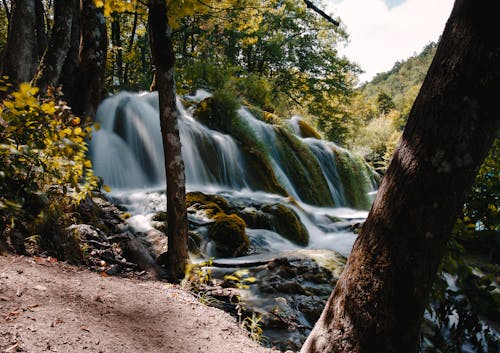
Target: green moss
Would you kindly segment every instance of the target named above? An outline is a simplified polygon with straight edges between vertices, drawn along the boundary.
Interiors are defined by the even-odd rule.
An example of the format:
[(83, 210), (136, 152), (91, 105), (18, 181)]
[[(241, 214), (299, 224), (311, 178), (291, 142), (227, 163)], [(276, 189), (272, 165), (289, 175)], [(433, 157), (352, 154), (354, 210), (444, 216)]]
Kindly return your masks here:
[(282, 204), (274, 204), (272, 205), (267, 205), (262, 208), (262, 211), (271, 215), (271, 223), (273, 230), (294, 243), (299, 245), (306, 246), (309, 242), (309, 235), (307, 230), (300, 220), (297, 214), (293, 210)]
[(320, 206), (333, 206), (334, 204), (328, 185), (317, 159), (308, 147), (296, 137), (283, 128), (278, 127), (276, 130), (276, 135), (279, 146), (281, 164), (285, 172), (292, 182), (301, 200), (307, 203)]
[(347, 206), (359, 209), (369, 209), (371, 202), (368, 196), (371, 188), (371, 183), (370, 176), (372, 173), (364, 159), (359, 156), (352, 156), (346, 151), (338, 149), (334, 149), (337, 167), (342, 184)]
[(250, 182), (251, 185), (254, 185), (255, 189), (271, 193), (287, 196), (287, 192), (279, 182), (272, 168), (268, 157), (258, 150), (246, 147), (242, 148), (245, 153), (245, 160), (247, 167), (247, 178)]
[(312, 138), (321, 139), (321, 135), (309, 124), (303, 120), (299, 118), (298, 123), (299, 127), (301, 136), (305, 138)]
[(246, 224), (240, 217), (235, 214), (228, 215), (222, 212), (213, 217), (214, 223), (209, 228), (208, 234), (209, 238), (215, 242), (217, 256), (226, 257), (231, 257), (240, 256), (246, 254), (250, 245), (249, 239), (245, 231)]
[(239, 109), (240, 103), (238, 99), (233, 93), (224, 90), (214, 91), (213, 96), (207, 98), (200, 102), (194, 112), (194, 117), (202, 123), (210, 128), (224, 132), (228, 132), (238, 118), (237, 111)]

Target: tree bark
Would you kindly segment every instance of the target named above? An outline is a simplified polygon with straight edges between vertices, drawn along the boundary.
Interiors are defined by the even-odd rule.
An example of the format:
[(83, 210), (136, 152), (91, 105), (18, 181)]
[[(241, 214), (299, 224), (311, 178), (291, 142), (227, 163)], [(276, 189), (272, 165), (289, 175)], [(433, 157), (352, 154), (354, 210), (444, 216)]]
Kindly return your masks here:
[(36, 24), (37, 42), (38, 56), (40, 60), (45, 52), (48, 46), (47, 31), (45, 20), (45, 12), (42, 0), (35, 0), (35, 6)]
[(71, 30), (70, 45), (60, 76), (60, 83), (66, 99), (70, 106), (74, 106), (79, 96), (77, 81), (75, 78), (78, 77), (78, 70), (80, 63), (80, 52), (81, 30), (81, 19), (82, 13), (81, 2), (80, 0), (76, 0), (72, 10), (72, 23)]
[[(129, 53), (133, 51), (134, 43), (136, 32), (138, 21), (138, 12), (137, 3), (136, 5), (134, 15), (134, 17), (131, 34), (127, 52)], [(130, 63), (128, 61), (125, 66), (123, 82), (126, 88), (127, 84), (128, 86), (129, 76), (129, 67)]]
[(121, 36), (120, 19), (118, 14), (114, 14), (112, 19), (111, 28), (111, 39), (113, 47), (115, 54), (115, 61), (114, 66), (116, 66), (116, 76), (118, 80), (118, 85), (123, 85), (123, 60), (122, 51), (123, 53), (122, 47)]
[(187, 246), (188, 230), (187, 213), (185, 195), (185, 180), (184, 165), (181, 153), (181, 144), (178, 126), (178, 116), (176, 104), (174, 73), (175, 59), (172, 41), (172, 31), (168, 23), (165, 0), (149, 0), (149, 19), (151, 47), (153, 62), (156, 66), (157, 86), (159, 97), (160, 120), (164, 151), (167, 185), (166, 195), (167, 193), (168, 250), (166, 258), (166, 269), (168, 280), (178, 282), (184, 278), (186, 265), (188, 261), (188, 250)]
[(73, 103), (72, 107), (74, 112), (78, 115), (85, 115), (93, 117), (103, 97), (103, 90), (104, 86), (107, 48), (107, 36), (106, 25), (103, 10), (96, 7), (93, 0), (82, 0), (81, 34), (80, 63), (78, 71), (78, 76), (77, 89), (75, 95), (72, 99)]
[(457, 0), (424, 83), (412, 109), (403, 136), (390, 164), (370, 213), (355, 243), (344, 272), (338, 282), (319, 320), (302, 348), (301, 353), (336, 352), (377, 352), (384, 353), (417, 352), (419, 331), (432, 282), (456, 217), (463, 204), (465, 191), (470, 185), (500, 126), (497, 98), (500, 87), (500, 24), (496, 18), (496, 1), (491, 0), (480, 2)]
[(71, 34), (73, 14), (73, 10), (76, 5), (76, 0), (55, 0), (55, 7), (54, 24), (52, 28), (52, 33), (49, 45), (41, 61), (35, 80), (35, 85), (40, 88), (41, 92), (44, 92), (48, 86), (56, 86), (59, 84), (61, 72), (69, 51), (71, 42)]
[(31, 81), (36, 71), (38, 64), (38, 59), (36, 29), (35, 0), (16, 0), (11, 2), (11, 16), (9, 32), (2, 71), (2, 75), (7, 75), (14, 87), (23, 82)]

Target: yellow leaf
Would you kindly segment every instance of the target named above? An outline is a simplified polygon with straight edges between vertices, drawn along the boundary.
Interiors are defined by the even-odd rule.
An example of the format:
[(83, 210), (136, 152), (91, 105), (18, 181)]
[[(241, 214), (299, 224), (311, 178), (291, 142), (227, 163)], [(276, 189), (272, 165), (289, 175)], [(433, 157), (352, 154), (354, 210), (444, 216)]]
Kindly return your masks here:
[(92, 164), (90, 160), (85, 160), (84, 165), (86, 168), (92, 168)]
[(50, 102), (42, 104), (41, 109), (43, 112), (49, 115), (51, 115), (55, 113), (56, 111), (55, 107), (55, 103), (53, 102)]
[(110, 192), (111, 190), (111, 188), (107, 185), (103, 185), (102, 187), (106, 192)]

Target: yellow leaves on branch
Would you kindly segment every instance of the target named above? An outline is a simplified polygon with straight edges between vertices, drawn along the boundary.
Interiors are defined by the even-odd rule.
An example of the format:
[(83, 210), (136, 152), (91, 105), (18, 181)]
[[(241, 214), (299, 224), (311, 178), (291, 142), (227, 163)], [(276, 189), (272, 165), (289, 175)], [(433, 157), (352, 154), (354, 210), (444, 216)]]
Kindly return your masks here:
[(103, 8), (104, 14), (107, 18), (113, 13), (133, 12), (135, 7), (136, 0), (94, 0), (95, 6), (98, 8)]
[[(225, 10), (238, 9), (240, 15), (234, 24), (238, 30), (252, 33), (256, 31), (263, 18), (262, 14), (268, 3), (275, 3), (276, 0), (208, 0), (202, 1), (198, 0), (165, 0), (167, 7), (167, 13), (170, 26), (176, 28), (180, 25), (182, 18), (210, 13), (221, 17)], [(96, 7), (104, 9), (104, 14), (107, 18), (113, 13), (133, 12), (137, 7), (138, 0), (94, 0)]]
[[(71, 113), (70, 109), (63, 101), (59, 100), (58, 91), (49, 91), (47, 98), (37, 98), (38, 88), (32, 86), (28, 83), (21, 83), (18, 89), (0, 103), (0, 147), (0, 174), (12, 180), (19, 180), (19, 186), (29, 181), (30, 188), (35, 187), (35, 191), (40, 190), (47, 186), (58, 184), (72, 190), (73, 201), (78, 202), (84, 198), (92, 191), (98, 189), (98, 178), (93, 174), (91, 161), (87, 159), (88, 146), (85, 140), (89, 138), (93, 128), (89, 121), (83, 121)], [(5, 81), (0, 78), (0, 87), (6, 87)]]

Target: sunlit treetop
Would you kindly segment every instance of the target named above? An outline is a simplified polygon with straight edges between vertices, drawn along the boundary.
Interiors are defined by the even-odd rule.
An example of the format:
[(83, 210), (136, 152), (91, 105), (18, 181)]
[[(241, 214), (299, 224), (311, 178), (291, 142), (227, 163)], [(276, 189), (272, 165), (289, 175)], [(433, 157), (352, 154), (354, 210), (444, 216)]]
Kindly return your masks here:
[[(215, 14), (223, 12), (231, 8), (237, 8), (242, 10), (242, 16), (248, 20), (240, 23), (242, 30), (258, 26), (261, 15), (259, 14), (265, 3), (277, 2), (275, 0), (207, 0), (203, 1), (197, 0), (166, 0), (169, 23), (174, 28), (178, 27), (182, 19), (186, 17), (211, 13)], [(144, 1), (134, 0), (94, 0), (95, 4), (98, 8), (104, 8), (104, 15), (108, 17), (113, 13), (133, 12), (138, 2), (144, 5)]]

